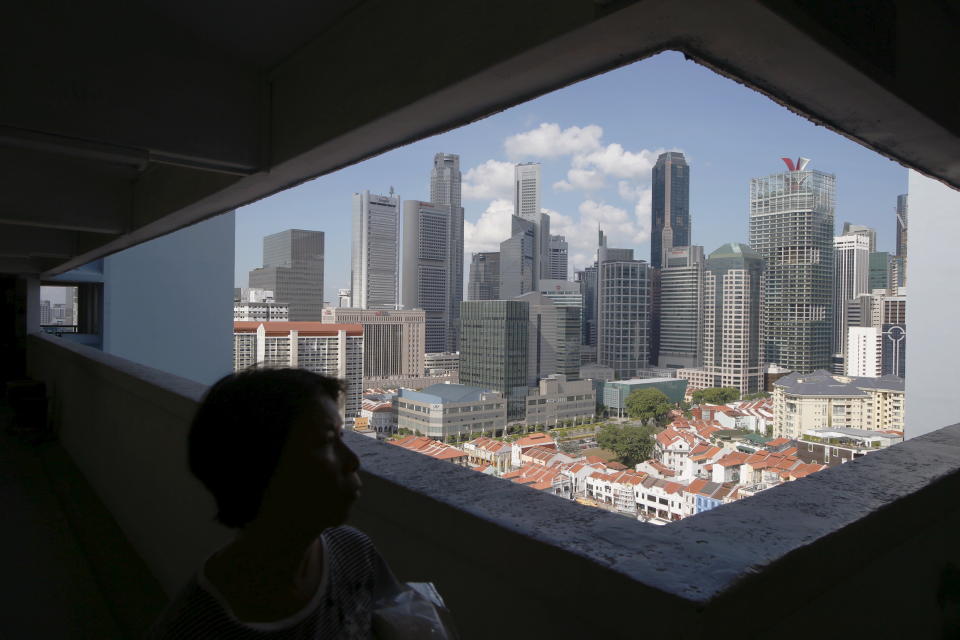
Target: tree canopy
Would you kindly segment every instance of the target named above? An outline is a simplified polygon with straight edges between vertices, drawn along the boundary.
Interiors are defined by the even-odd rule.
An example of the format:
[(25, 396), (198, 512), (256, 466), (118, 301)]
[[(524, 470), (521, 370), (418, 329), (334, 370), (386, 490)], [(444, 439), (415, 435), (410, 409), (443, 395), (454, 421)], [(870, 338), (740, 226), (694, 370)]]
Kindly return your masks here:
[(609, 424), (603, 426), (597, 434), (597, 441), (600, 447), (614, 452), (623, 464), (633, 467), (638, 463), (651, 457), (653, 448), (653, 438), (657, 430), (649, 425), (617, 425)]
[(673, 407), (668, 397), (660, 390), (652, 388), (634, 390), (626, 397), (625, 406), (629, 417), (645, 421), (652, 419), (659, 423), (664, 420)]
[(695, 391), (692, 395), (692, 400), (694, 404), (715, 404), (717, 405), (724, 404), (738, 400), (740, 396), (738, 389), (730, 387), (715, 387), (713, 388), (708, 388)]

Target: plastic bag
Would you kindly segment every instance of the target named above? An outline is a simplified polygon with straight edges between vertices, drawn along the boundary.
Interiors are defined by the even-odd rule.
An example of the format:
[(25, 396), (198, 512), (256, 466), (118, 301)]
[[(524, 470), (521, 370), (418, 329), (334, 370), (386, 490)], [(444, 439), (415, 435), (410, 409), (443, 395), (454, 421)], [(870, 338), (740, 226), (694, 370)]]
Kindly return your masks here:
[(379, 640), (402, 640), (419, 639), (442, 640), (455, 640), (459, 637), (454, 630), (449, 612), (445, 607), (442, 599), (432, 583), (398, 583), (396, 590), (378, 599), (373, 614), (373, 636)]

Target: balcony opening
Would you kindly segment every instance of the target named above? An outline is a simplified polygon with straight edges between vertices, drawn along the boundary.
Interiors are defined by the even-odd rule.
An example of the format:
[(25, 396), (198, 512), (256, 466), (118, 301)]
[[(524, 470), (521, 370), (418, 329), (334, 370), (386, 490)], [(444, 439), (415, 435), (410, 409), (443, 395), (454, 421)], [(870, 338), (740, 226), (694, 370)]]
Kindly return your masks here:
[[(409, 144), (237, 210), (236, 219), (234, 366), (303, 366), (349, 378), (347, 421), (358, 433), (517, 483), (661, 525), (799, 478), (902, 440), (905, 361), (907, 170), (674, 52), (666, 52), (540, 97), (458, 129)], [(635, 392), (662, 399), (662, 407), (645, 412), (627, 400)], [(804, 396), (803, 386), (844, 387), (838, 398)], [(341, 332), (354, 347), (331, 356)], [(820, 442), (844, 445), (845, 455), (832, 455)], [(670, 102), (648, 100), (653, 87)], [(636, 488), (648, 485), (649, 501)]]

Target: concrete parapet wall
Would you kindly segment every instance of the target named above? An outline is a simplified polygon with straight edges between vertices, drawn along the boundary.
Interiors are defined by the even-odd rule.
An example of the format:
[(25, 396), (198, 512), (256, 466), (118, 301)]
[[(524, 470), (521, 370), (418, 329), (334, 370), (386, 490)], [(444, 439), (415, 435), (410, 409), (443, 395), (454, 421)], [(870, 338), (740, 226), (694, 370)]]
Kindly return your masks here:
[[(944, 612), (960, 603), (960, 588), (946, 575), (960, 567), (960, 508), (960, 425), (947, 428), (661, 528), (581, 505), (352, 434), (347, 439), (363, 460), (364, 494), (354, 510), (352, 523), (369, 533), (402, 580), (433, 580), (449, 603), (466, 638), (583, 637), (808, 637), (812, 629), (825, 636), (937, 637), (945, 624)], [(29, 374), (48, 383), (60, 439), (169, 594), (174, 592), (208, 553), (225, 539), (228, 531), (212, 523), (213, 503), (186, 471), (185, 436), (196, 403), (205, 389), (200, 385), (54, 338), (34, 335), (28, 343)]]

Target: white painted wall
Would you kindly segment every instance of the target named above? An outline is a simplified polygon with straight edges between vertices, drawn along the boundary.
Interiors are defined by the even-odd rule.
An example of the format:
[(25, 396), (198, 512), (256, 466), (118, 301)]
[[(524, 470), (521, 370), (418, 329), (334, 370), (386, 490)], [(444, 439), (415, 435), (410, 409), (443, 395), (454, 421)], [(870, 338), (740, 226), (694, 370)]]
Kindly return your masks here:
[(211, 384), (232, 370), (233, 315), (232, 308), (235, 238), (234, 212), (229, 212), (107, 257), (103, 265), (104, 297), (103, 351), (204, 384)]
[(960, 357), (960, 337), (957, 333), (957, 318), (960, 311), (960, 262), (956, 252), (956, 244), (960, 234), (960, 192), (911, 170), (909, 176), (907, 307), (906, 421), (905, 436), (911, 438), (960, 421), (960, 404), (956, 403), (957, 368)]

